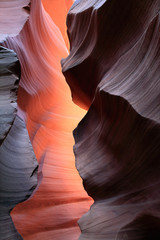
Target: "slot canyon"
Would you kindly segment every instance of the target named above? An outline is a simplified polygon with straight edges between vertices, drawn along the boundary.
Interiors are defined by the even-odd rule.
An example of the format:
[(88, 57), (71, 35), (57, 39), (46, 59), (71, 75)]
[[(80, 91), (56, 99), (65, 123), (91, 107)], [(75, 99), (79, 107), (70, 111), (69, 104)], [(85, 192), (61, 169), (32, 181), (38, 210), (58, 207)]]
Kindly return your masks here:
[(19, 0), (0, 0), (0, 240), (137, 240), (160, 240), (160, 0)]

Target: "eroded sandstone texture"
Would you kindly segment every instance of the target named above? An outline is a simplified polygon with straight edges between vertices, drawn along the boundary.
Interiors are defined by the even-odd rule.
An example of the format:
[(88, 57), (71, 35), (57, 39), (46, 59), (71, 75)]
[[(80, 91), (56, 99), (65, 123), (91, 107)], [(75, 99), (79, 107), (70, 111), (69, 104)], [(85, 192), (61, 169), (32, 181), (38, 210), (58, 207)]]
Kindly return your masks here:
[(42, 0), (43, 5), (45, 9), (61, 32), (67, 46), (68, 48), (69, 44), (67, 34), (66, 21), (66, 17), (69, 10), (74, 1), (72, 0), (59, 0), (55, 1), (51, 0)]
[[(36, 157), (39, 161), (38, 184), (39, 188), (35, 192), (34, 196), (27, 201), (15, 207), (11, 214), (16, 227), (25, 240), (37, 240), (41, 239), (48, 240), (52, 239), (61, 240), (74, 240), (78, 239), (80, 232), (77, 221), (88, 209), (91, 203), (90, 199), (82, 186), (82, 181), (75, 167), (75, 159), (73, 153), (73, 148), (74, 140), (72, 134), (73, 129), (75, 128), (86, 112), (75, 105), (72, 101), (70, 91), (61, 70), (60, 60), (68, 55), (68, 51), (62, 33), (65, 28), (65, 23), (57, 21), (57, 26), (53, 20), (56, 16), (51, 18), (44, 9), (40, 0), (32, 0), (29, 19), (18, 36), (14, 38), (8, 38), (4, 45), (9, 48), (13, 49), (17, 54), (21, 64), (21, 79), (18, 94), (18, 115), (25, 121)], [(66, 6), (71, 2), (64, 0), (60, 6), (57, 4), (56, 12), (66, 13)], [(45, 5), (46, 9), (55, 5), (55, 1), (50, 1), (50, 5)]]
[(15, 53), (11, 50), (1, 47), (0, 48), (0, 240), (10, 240), (23, 239), (19, 234), (15, 228), (10, 215), (11, 210), (19, 203), (29, 198), (35, 188), (37, 184), (37, 176), (36, 172), (37, 166), (37, 162), (29, 138), (28, 133), (26, 129), (25, 124), (20, 117), (16, 116), (17, 96), (17, 92), (20, 75), (20, 65), (17, 57)]
[(17, 92), (20, 75), (20, 65), (16, 55), (13, 51), (0, 46), (0, 145), (1, 145), (13, 123), (16, 114), (17, 100)]
[(79, 223), (82, 233), (79, 240), (132, 240), (144, 240), (160, 239), (160, 156), (160, 12), (160, 0), (148, 0), (144, 1), (134, 0), (128, 1), (108, 0), (90, 1), (82, 0), (75, 2), (69, 12), (67, 19), (68, 34), (71, 47), (69, 56), (62, 61), (63, 72), (72, 92), (73, 102), (89, 110), (74, 132), (75, 142), (74, 150), (76, 159), (76, 166), (83, 180), (84, 187), (90, 196), (95, 200), (89, 212), (80, 219)]
[(30, 0), (0, 0), (0, 42), (3, 42), (8, 36), (12, 37), (18, 35), (21, 30), (23, 27), (29, 15), (30, 7)]

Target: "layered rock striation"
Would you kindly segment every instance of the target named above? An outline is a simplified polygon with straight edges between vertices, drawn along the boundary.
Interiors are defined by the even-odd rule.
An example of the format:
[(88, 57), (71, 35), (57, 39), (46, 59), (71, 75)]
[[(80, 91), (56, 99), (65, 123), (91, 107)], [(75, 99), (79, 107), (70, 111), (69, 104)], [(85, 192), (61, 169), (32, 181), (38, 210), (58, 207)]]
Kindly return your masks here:
[[(38, 187), (31, 198), (27, 201), (16, 206), (12, 212), (12, 217), (16, 227), (21, 235), (26, 240), (40, 239), (73, 240), (78, 239), (80, 233), (77, 221), (88, 209), (92, 202), (83, 188), (81, 179), (75, 167), (75, 161), (73, 153), (73, 146), (74, 142), (72, 132), (86, 112), (75, 105), (72, 101), (69, 88), (62, 74), (60, 62), (61, 58), (66, 57), (68, 53), (64, 38), (62, 34), (65, 24), (57, 20), (57, 24), (62, 25), (61, 31), (53, 21), (53, 16), (52, 18), (46, 13), (40, 0), (32, 0), (29, 19), (18, 36), (14, 38), (8, 38), (3, 45), (14, 50), (17, 54), (21, 65), (21, 79), (18, 94), (18, 116), (24, 120), (26, 124), (36, 157), (39, 163), (38, 180)], [(55, 11), (66, 12), (66, 7), (71, 1), (64, 1), (64, 10), (57, 7)], [(56, 4), (51, 0), (50, 8)], [(45, 5), (46, 10), (49, 6)]]
[(0, 47), (0, 236), (2, 240), (9, 239), (11, 240), (22, 239), (22, 238), (15, 228), (10, 215), (11, 210), (19, 203), (24, 201), (29, 198), (35, 188), (37, 184), (37, 176), (36, 171), (38, 167), (36, 159), (31, 145), (24, 121), (20, 117), (16, 116), (17, 96), (17, 92), (20, 75), (20, 65), (17, 57), (15, 53), (11, 50), (7, 49), (3, 47)]
[(20, 65), (17, 57), (15, 53), (15, 52), (12, 51), (3, 47), (0, 47), (0, 94), (0, 142), (0, 146), (6, 137), (12, 125), (16, 115), (17, 107), (17, 92), (20, 75)]
[(12, 37), (18, 35), (28, 18), (30, 9), (30, 0), (10, 0), (4, 1), (6, 0), (1, 0), (0, 3), (0, 42), (3, 42), (8, 36)]
[[(160, 239), (160, 216), (159, 212), (160, 186), (160, 165), (159, 161), (160, 153), (160, 14), (160, 1), (113, 1), (87, 1), (81, 0), (74, 3), (68, 14), (67, 20), (68, 34), (71, 48), (69, 56), (62, 61), (62, 69), (71, 90), (73, 101), (80, 106), (89, 110), (74, 132), (75, 143), (74, 150), (77, 168), (83, 181), (84, 186), (88, 194), (94, 199), (94, 203), (91, 207), (90, 211), (78, 221), (82, 232), (80, 239), (101, 240), (108, 239), (113, 240), (150, 239)], [(152, 221), (153, 226), (148, 227)]]

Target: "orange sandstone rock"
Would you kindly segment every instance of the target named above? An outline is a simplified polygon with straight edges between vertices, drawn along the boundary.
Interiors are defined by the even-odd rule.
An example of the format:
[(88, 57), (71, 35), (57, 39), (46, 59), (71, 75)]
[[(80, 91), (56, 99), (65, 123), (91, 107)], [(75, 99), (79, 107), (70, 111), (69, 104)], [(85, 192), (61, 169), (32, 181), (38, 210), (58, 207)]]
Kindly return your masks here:
[[(35, 0), (31, 2), (31, 10), (29, 19), (19, 36), (15, 38), (8, 39), (5, 45), (14, 50), (17, 54), (20, 61), (22, 70), (18, 100), (18, 115), (26, 121), (27, 127), (36, 157), (39, 162), (39, 187), (32, 198), (26, 202), (18, 205), (12, 212), (12, 217), (16, 227), (25, 240), (31, 240), (42, 239), (47, 240), (52, 239), (73, 240), (78, 239), (80, 232), (76, 221), (87, 211), (90, 205), (90, 199), (83, 188), (81, 179), (75, 167), (75, 159), (73, 153), (73, 146), (74, 142), (72, 132), (80, 120), (86, 113), (72, 102), (70, 90), (62, 74), (61, 70), (60, 59), (66, 57), (68, 53), (63, 37), (60, 30), (50, 17), (45, 11), (40, 0)], [(66, 14), (68, 6), (61, 5), (61, 9), (66, 8), (61, 14)], [(59, 28), (64, 24), (57, 19), (55, 14), (54, 18), (60, 23)], [(56, 8), (56, 1), (53, 6)]]
[(58, 26), (62, 34), (64, 39), (67, 46), (68, 48), (69, 46), (69, 44), (67, 35), (66, 30), (67, 30), (66, 25), (66, 17), (69, 10), (74, 1), (72, 0), (42, 0), (42, 2), (44, 6), (45, 9), (51, 17), (56, 25)]

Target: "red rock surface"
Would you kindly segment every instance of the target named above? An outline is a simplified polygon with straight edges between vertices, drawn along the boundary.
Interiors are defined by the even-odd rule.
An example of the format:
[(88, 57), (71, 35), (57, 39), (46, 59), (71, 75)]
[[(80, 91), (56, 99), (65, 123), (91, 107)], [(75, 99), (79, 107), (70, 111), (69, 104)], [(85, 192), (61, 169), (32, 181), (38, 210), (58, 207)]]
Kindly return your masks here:
[[(75, 167), (75, 159), (73, 153), (73, 146), (74, 142), (72, 132), (80, 120), (86, 112), (78, 107), (72, 102), (70, 90), (62, 74), (60, 62), (61, 58), (66, 57), (68, 52), (61, 32), (65, 27), (63, 19), (58, 23), (62, 26), (61, 31), (57, 26), (45, 11), (40, 0), (33, 0), (31, 4), (30, 16), (28, 21), (18, 37), (8, 39), (4, 46), (14, 49), (18, 56), (21, 64), (21, 75), (20, 86), (18, 96), (18, 115), (25, 120), (35, 154), (39, 163), (39, 187), (32, 198), (26, 202), (18, 205), (12, 212), (12, 217), (16, 227), (25, 240), (42, 239), (46, 240), (53, 239), (59, 240), (60, 239), (73, 240), (78, 239), (80, 232), (77, 221), (88, 209), (91, 203), (90, 199), (83, 188), (81, 179)], [(59, 6), (57, 6), (56, 12), (66, 13), (66, 8), (63, 12)], [(52, 2), (54, 7), (56, 4)], [(52, 10), (52, 3), (50, 7)], [(71, 3), (66, 1), (67, 4)]]
[[(45, 11), (40, 0), (32, 0), (29, 20), (18, 37), (9, 39), (3, 44), (16, 52), (20, 61), (22, 72), (18, 97), (18, 114), (26, 123), (35, 154), (39, 162), (38, 185), (34, 195), (26, 202), (18, 205), (12, 212), (12, 218), (20, 234), (27, 240), (51, 239), (62, 240), (73, 240), (78, 239), (80, 232), (77, 223), (79, 223), (82, 233), (79, 240), (160, 240), (160, 215), (159, 211), (160, 199), (160, 85), (159, 79), (160, 75), (160, 5), (159, 0), (148, 0), (144, 1), (134, 0), (81, 0), (77, 0), (70, 9), (67, 19), (68, 34), (70, 43), (70, 53), (68, 54), (64, 20), (71, 3), (70, 1), (43, 1), (45, 9), (50, 13), (51, 17)], [(79, 176), (75, 168), (75, 161), (72, 149), (74, 142), (71, 131), (76, 127), (74, 134), (75, 141), (74, 150)], [(63, 72), (70, 87), (71, 93), (61, 72), (60, 60), (66, 57), (62, 62)], [(88, 210), (92, 202), (87, 193), (94, 199), (94, 203), (89, 211)], [(72, 102), (71, 94), (74, 102), (88, 111), (82, 110)], [(82, 180), (87, 194), (83, 189)]]
[(43, 5), (48, 14), (49, 14), (56, 25), (57, 25), (61, 32), (67, 46), (68, 47), (69, 47), (69, 43), (67, 35), (67, 28), (65, 22), (66, 24), (66, 17), (69, 10), (74, 1), (72, 0), (42, 0)]

